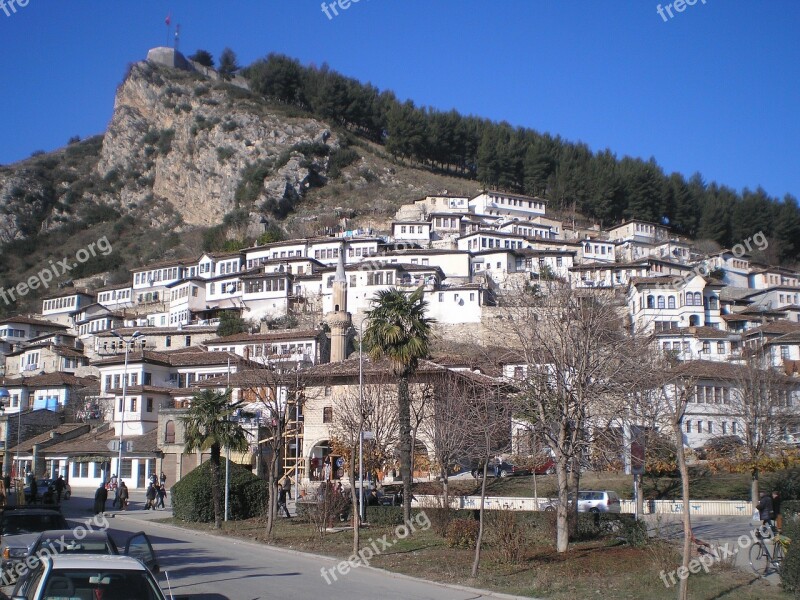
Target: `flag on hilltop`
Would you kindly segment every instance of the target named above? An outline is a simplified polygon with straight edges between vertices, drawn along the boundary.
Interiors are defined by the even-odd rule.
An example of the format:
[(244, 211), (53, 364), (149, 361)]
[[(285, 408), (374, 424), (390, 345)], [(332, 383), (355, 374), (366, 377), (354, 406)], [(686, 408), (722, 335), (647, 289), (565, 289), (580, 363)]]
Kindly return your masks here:
[(172, 25), (171, 24), (171, 13), (169, 13), (166, 18), (165, 20), (165, 24), (168, 26)]

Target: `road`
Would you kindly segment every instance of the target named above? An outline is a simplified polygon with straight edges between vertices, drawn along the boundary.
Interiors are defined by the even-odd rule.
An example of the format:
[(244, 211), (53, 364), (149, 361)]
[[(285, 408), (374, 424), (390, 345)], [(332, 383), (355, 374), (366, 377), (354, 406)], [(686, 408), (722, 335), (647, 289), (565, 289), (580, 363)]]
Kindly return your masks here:
[[(124, 541), (129, 534), (144, 530), (153, 542), (162, 569), (168, 573), (171, 588), (176, 600), (183, 598), (194, 600), (257, 600), (271, 598), (306, 600), (310, 598), (324, 598), (328, 600), (350, 600), (369, 597), (390, 600), (471, 600), (480, 598), (507, 597), (473, 589), (442, 586), (410, 578), (391, 576), (382, 571), (360, 567), (345, 575), (338, 574), (335, 582), (329, 574), (330, 585), (321, 575), (321, 569), (334, 567), (338, 560), (291, 552), (244, 541), (234, 540), (156, 523), (151, 519), (169, 516), (169, 511), (145, 511), (136, 509), (143, 504), (134, 492), (132, 511), (125, 515), (111, 511), (115, 516), (109, 519), (111, 535), (124, 549)], [(64, 503), (64, 515), (75, 522), (90, 515), (92, 490), (73, 489), (73, 499)], [(166, 577), (161, 575), (162, 587), (167, 590)]]

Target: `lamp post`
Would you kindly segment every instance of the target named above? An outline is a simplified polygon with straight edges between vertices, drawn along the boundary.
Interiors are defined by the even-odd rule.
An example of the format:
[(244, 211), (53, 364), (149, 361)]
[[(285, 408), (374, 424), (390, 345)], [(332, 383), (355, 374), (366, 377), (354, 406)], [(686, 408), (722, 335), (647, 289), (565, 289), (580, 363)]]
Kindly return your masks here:
[[(4, 451), (3, 468), (3, 475), (10, 475), (11, 468), (10, 461), (9, 441), (10, 427), (10, 416), (8, 416), (6, 420), (5, 429)], [(10, 398), (10, 394), (5, 387), (0, 387), (0, 414), (4, 414), (6, 405)], [(5, 493), (9, 493), (7, 489)]]
[(143, 336), (137, 329), (127, 340), (120, 334), (111, 330), (111, 334), (120, 339), (125, 346), (125, 355), (123, 379), (122, 398), (122, 405), (120, 413), (121, 420), (119, 436), (119, 443), (118, 464), (117, 468), (118, 474), (118, 486), (122, 479), (123, 436), (125, 411), (127, 399), (126, 397), (127, 389), (128, 361), (130, 345), (137, 339)]
[(365, 521), (365, 497), (363, 493), (363, 427), (364, 423), (363, 394), (363, 325), (367, 318), (366, 316), (361, 319), (359, 326), (359, 410), (360, 414), (359, 441), (359, 522)]

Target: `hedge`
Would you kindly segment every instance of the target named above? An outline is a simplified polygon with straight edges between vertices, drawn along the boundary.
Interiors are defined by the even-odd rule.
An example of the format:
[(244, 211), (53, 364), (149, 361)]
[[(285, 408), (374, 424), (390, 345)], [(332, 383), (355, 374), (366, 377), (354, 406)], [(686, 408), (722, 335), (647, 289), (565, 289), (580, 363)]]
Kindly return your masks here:
[[(207, 460), (172, 486), (171, 494), (174, 517), (183, 521), (200, 522), (213, 522), (215, 517), (211, 488), (211, 463)], [(244, 467), (230, 462), (229, 519), (237, 520), (250, 518), (262, 515), (266, 508), (268, 496), (267, 484)], [(223, 509), (224, 511), (224, 480), (225, 458), (220, 464)]]

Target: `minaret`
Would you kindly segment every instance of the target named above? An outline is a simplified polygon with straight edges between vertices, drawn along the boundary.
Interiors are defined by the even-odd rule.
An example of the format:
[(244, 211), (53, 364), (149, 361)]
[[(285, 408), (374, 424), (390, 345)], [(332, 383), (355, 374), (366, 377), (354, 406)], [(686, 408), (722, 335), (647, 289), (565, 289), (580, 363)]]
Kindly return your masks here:
[(346, 357), (347, 335), (352, 325), (351, 315), (347, 311), (347, 281), (344, 263), (344, 244), (339, 249), (339, 258), (333, 283), (333, 311), (327, 314), (325, 318), (331, 330), (331, 346), (330, 363), (343, 362)]

